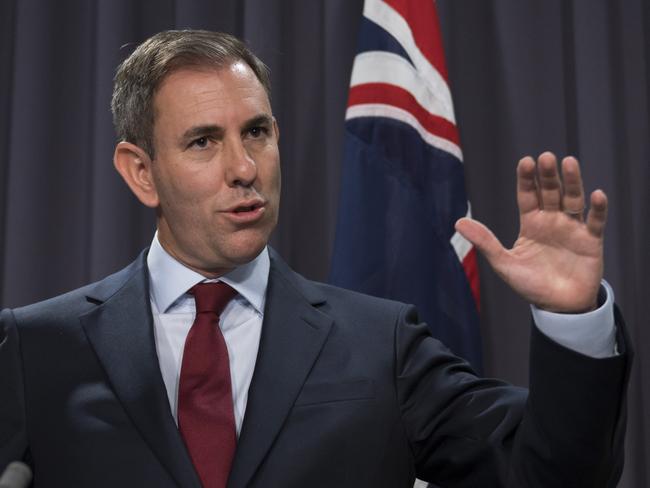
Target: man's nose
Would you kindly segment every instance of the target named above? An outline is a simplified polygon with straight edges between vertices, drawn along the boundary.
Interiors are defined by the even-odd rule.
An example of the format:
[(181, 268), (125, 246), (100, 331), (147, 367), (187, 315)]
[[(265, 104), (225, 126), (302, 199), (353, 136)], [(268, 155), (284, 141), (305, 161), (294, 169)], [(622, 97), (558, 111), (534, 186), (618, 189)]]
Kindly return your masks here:
[(253, 184), (257, 175), (257, 167), (255, 161), (251, 156), (244, 143), (240, 138), (227, 142), (227, 152), (225, 156), (225, 175), (227, 183), (231, 186), (242, 186), (247, 187)]

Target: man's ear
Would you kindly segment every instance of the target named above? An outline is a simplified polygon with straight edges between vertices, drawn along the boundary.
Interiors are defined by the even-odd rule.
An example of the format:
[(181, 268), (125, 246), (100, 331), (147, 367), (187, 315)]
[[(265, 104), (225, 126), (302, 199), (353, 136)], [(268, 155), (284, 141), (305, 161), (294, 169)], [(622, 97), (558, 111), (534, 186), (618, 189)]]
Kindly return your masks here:
[(148, 154), (137, 145), (127, 142), (119, 142), (115, 149), (113, 162), (115, 167), (131, 190), (140, 201), (147, 207), (156, 208), (159, 204), (159, 200), (151, 168), (152, 162)]

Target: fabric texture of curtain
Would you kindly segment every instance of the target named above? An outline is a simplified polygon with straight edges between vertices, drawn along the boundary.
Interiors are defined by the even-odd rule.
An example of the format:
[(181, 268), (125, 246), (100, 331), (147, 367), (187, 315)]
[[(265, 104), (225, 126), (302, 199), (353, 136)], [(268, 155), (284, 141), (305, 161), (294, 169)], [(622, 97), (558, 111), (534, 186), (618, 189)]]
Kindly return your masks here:
[[(133, 198), (111, 165), (115, 140), (109, 107), (114, 69), (135, 45), (156, 31), (172, 28), (201, 28), (226, 31), (244, 38), (272, 70), (273, 107), (281, 129), (283, 188), (280, 222), (271, 242), (295, 269), (314, 279), (326, 279), (335, 228), (345, 105), (363, 0), (87, 0), (8, 0), (0, 4), (0, 306), (16, 307), (61, 293), (120, 269), (150, 242), (154, 229), (154, 216)], [(587, 189), (604, 188), (612, 206), (606, 240), (606, 277), (615, 289), (637, 351), (630, 387), (626, 469), (620, 487), (649, 486), (648, 456), (650, 425), (644, 412), (650, 408), (650, 334), (642, 304), (650, 297), (649, 196), (645, 187), (650, 179), (650, 4), (642, 0), (557, 0), (518, 2), (498, 0), (438, 1), (464, 157), (468, 190), (475, 217), (486, 223), (505, 244), (515, 240), (518, 225), (514, 188), (516, 160), (549, 149), (559, 156), (573, 154), (581, 160)], [(486, 373), (526, 385), (530, 311), (481, 261), (482, 325)]]

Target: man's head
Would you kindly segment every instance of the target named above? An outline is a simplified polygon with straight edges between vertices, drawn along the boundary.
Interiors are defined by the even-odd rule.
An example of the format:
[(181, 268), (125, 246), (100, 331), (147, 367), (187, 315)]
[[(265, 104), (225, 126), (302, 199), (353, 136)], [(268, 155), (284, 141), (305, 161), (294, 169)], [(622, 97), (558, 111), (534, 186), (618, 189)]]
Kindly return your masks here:
[(217, 276), (252, 259), (263, 249), (277, 221), (280, 189), (279, 153), (277, 144), (279, 132), (270, 107), (268, 73), (263, 64), (239, 41), (231, 36), (203, 31), (170, 31), (158, 34), (146, 41), (118, 68), (112, 104), (116, 129), (121, 140), (115, 149), (114, 164), (135, 195), (146, 205), (156, 209), (159, 240), (167, 252), (189, 267), (207, 276)]
[(116, 73), (111, 107), (115, 129), (119, 140), (130, 142), (139, 146), (147, 152), (152, 159), (155, 155), (152, 137), (155, 116), (153, 102), (154, 95), (160, 84), (171, 72), (183, 68), (212, 66), (216, 69), (222, 68), (237, 60), (243, 60), (254, 73), (270, 98), (271, 90), (268, 68), (244, 43), (235, 37), (225, 33), (197, 30), (171, 30), (158, 33), (143, 42), (134, 51), (118, 68)]

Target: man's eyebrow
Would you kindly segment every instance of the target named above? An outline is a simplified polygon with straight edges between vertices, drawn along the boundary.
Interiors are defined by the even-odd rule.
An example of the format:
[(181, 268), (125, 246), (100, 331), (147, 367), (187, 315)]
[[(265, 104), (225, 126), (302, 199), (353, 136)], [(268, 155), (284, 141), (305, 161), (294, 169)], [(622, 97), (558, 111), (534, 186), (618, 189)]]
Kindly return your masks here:
[[(222, 126), (209, 124), (211, 125), (203, 125), (192, 127), (185, 131), (181, 137), (182, 141), (186, 141), (206, 136), (220, 136), (225, 132)], [(253, 127), (262, 125), (265, 126), (270, 126), (273, 122), (273, 118), (267, 114), (260, 114), (246, 121), (243, 125), (244, 130)]]
[(260, 114), (246, 121), (243, 126), (244, 129), (248, 129), (257, 126), (271, 126), (273, 122), (273, 118), (267, 114)]
[(217, 125), (201, 125), (199, 126), (192, 127), (183, 133), (182, 138), (183, 141), (187, 141), (192, 139), (199, 138), (205, 136), (214, 135), (218, 136), (224, 133), (224, 129)]

